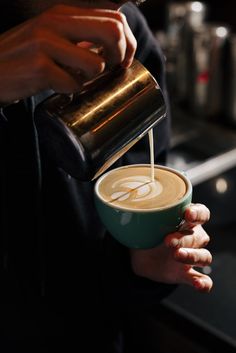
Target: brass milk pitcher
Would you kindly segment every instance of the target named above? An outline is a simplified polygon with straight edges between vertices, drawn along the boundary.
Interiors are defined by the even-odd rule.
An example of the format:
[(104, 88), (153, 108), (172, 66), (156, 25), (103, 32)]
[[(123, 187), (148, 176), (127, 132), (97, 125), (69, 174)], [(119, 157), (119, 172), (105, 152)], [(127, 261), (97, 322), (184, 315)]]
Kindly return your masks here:
[(117, 69), (111, 72), (107, 72), (85, 85), (81, 92), (70, 95), (54, 94), (36, 108), (35, 119), (41, 147), (54, 162), (72, 176), (84, 181), (94, 179), (99, 176), (160, 121), (166, 116), (166, 108), (163, 96), (159, 86), (148, 70), (139, 62), (135, 60), (129, 69)]

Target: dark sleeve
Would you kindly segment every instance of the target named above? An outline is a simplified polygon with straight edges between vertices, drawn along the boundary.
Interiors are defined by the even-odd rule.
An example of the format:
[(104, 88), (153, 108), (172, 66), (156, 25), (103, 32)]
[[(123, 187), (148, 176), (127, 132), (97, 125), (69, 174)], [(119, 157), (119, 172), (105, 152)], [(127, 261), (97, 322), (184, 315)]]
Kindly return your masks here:
[[(6, 208), (6, 177), (7, 179), (6, 172), (6, 163), (5, 159), (6, 143), (6, 137), (7, 123), (4, 115), (2, 109), (0, 109), (0, 230), (1, 228), (0, 237), (0, 257), (1, 265), (3, 262), (5, 244), (6, 228), (7, 230), (6, 221), (6, 214), (5, 216)], [(2, 267), (1, 269), (0, 267), (0, 277), (1, 275)]]
[(111, 304), (111, 308), (115, 305), (116, 308), (125, 308), (130, 310), (134, 310), (138, 308), (148, 308), (157, 305), (161, 300), (172, 292), (177, 287), (174, 285), (170, 285), (152, 281), (148, 279), (135, 275), (131, 268), (130, 261), (129, 250), (117, 242), (114, 238), (107, 236), (104, 240), (103, 247), (104, 251), (103, 264), (103, 271), (105, 286), (105, 292), (106, 302)]

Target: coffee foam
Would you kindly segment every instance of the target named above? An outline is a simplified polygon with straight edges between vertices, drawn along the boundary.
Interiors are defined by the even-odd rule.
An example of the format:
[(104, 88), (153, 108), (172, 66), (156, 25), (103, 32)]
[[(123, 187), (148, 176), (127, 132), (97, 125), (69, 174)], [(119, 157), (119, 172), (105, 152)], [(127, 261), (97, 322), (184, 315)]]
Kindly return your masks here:
[(155, 168), (154, 181), (151, 181), (150, 174), (150, 165), (145, 166), (128, 166), (124, 168), (116, 169), (107, 174), (102, 180), (99, 185), (98, 192), (104, 201), (114, 206), (132, 209), (156, 209), (165, 207), (174, 204), (186, 194), (187, 190), (187, 186), (183, 178), (181, 178), (178, 174), (168, 170), (160, 168)]

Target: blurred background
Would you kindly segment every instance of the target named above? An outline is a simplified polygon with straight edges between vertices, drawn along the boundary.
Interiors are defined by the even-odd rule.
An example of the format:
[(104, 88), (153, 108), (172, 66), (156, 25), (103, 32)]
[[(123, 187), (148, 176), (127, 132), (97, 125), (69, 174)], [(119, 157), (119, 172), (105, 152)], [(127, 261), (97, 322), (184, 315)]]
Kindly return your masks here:
[[(168, 165), (185, 171), (192, 181), (194, 188), (193, 201), (206, 204), (211, 211), (211, 219), (205, 227), (211, 237), (211, 241), (208, 247), (213, 254), (214, 259), (211, 266), (201, 269), (204, 273), (211, 274), (214, 281), (214, 288), (209, 295), (197, 293), (192, 289), (182, 286), (163, 301), (161, 306), (149, 313), (148, 323), (142, 324), (141, 319), (137, 317), (137, 324), (133, 333), (137, 342), (137, 349), (143, 346), (148, 353), (155, 352), (182, 353), (203, 353), (219, 351), (225, 353), (236, 352), (236, 186), (236, 15), (236, 0), (209, 0), (202, 2), (165, 1), (149, 0), (140, 7), (147, 20), (156, 39), (162, 47), (166, 60), (167, 83), (170, 97), (172, 117), (172, 128), (171, 147), (168, 159)], [(144, 342), (137, 340), (139, 333), (141, 338), (144, 331), (148, 340)]]

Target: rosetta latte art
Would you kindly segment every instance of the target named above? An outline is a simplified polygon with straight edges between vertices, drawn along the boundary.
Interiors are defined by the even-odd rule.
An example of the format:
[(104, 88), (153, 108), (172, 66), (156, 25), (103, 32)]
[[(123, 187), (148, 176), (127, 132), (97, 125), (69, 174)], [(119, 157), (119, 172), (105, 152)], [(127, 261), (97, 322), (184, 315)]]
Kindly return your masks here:
[(154, 181), (151, 180), (150, 175), (150, 165), (145, 166), (129, 166), (122, 168), (115, 169), (108, 173), (102, 180), (98, 189), (100, 195), (105, 201), (111, 205), (127, 209), (137, 209), (141, 210), (162, 208), (173, 204), (177, 202), (186, 194), (187, 188), (184, 179), (176, 173), (160, 168), (155, 168)]
[(143, 176), (138, 176), (125, 177), (115, 182), (112, 187), (115, 191), (111, 195), (111, 202), (115, 200), (120, 201), (124, 201), (128, 200), (135, 203), (146, 200), (150, 200), (158, 196), (162, 192), (163, 188), (160, 182), (156, 180), (152, 182), (147, 176)]

